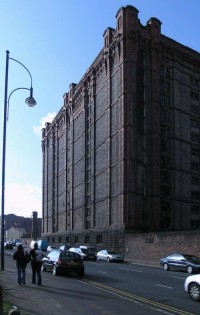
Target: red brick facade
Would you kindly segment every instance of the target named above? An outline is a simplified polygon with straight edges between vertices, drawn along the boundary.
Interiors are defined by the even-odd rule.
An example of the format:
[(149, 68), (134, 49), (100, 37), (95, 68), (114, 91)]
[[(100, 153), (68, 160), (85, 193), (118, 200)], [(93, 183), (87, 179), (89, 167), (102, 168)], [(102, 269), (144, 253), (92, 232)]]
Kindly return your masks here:
[(200, 129), (199, 121), (200, 107), (200, 54), (184, 46), (161, 34), (161, 21), (152, 17), (145, 26), (141, 25), (138, 15), (138, 10), (131, 5), (119, 9), (116, 16), (116, 29), (107, 28), (104, 33), (104, 46), (99, 54), (78, 84), (71, 83), (69, 92), (64, 95), (64, 104), (52, 123), (47, 125), (42, 134), (43, 164), (43, 235), (53, 242), (67, 242), (73, 244), (89, 243), (97, 246), (114, 248), (124, 252), (128, 233), (188, 230), (200, 228), (200, 149), (199, 145)]

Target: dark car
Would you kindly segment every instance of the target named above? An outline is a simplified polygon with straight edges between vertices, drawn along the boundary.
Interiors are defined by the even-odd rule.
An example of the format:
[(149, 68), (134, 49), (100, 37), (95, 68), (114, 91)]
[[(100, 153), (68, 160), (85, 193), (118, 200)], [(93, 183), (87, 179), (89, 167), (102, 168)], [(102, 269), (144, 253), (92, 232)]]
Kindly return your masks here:
[(160, 265), (162, 265), (164, 270), (176, 270), (185, 271), (191, 274), (195, 272), (200, 272), (200, 258), (196, 256), (185, 254), (181, 254), (175, 253), (161, 259), (160, 260)]
[(69, 250), (69, 251), (74, 252), (78, 254), (82, 257), (83, 260), (88, 261), (96, 261), (97, 259), (96, 255), (93, 251), (86, 248), (80, 247), (71, 247)]
[(60, 274), (71, 272), (75, 272), (80, 277), (84, 276), (84, 263), (80, 255), (77, 254), (72, 252), (67, 251), (53, 250), (50, 252), (43, 258), (42, 263), (42, 271), (50, 270), (52, 271), (54, 276), (56, 276)]
[(7, 249), (13, 250), (13, 243), (10, 241), (8, 241), (4, 243), (4, 248)]

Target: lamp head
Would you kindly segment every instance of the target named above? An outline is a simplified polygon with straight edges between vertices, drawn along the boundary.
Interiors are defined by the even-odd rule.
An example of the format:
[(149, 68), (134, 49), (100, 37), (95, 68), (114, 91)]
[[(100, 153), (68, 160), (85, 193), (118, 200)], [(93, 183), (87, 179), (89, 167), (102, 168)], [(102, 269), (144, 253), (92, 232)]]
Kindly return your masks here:
[(37, 103), (33, 97), (33, 89), (31, 86), (30, 91), (30, 96), (27, 98), (26, 99), (25, 103), (30, 107), (34, 107)]

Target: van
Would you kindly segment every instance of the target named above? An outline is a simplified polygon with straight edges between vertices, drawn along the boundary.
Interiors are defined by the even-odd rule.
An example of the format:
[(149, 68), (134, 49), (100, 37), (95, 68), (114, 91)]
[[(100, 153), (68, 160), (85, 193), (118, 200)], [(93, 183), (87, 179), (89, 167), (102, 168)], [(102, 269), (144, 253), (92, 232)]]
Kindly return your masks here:
[(38, 249), (42, 250), (43, 251), (47, 251), (47, 246), (48, 248), (49, 244), (47, 240), (39, 240), (37, 241), (38, 245)]

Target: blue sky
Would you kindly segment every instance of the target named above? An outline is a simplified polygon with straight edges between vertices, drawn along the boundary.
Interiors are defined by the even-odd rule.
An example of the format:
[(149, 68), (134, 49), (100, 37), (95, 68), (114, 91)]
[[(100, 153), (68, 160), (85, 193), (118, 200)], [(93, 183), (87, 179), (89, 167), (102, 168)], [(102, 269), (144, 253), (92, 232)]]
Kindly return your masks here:
[[(38, 105), (31, 109), (24, 103), (28, 91), (20, 90), (13, 93), (10, 99), (9, 119), (7, 125), (6, 176), (5, 205), (5, 214), (12, 213), (30, 218), (33, 211), (37, 211), (40, 218), (42, 214), (42, 166), (41, 135), (40, 131), (45, 121), (54, 116), (59, 110), (63, 104), (63, 94), (69, 90), (70, 82), (78, 83), (103, 46), (103, 32), (108, 27), (115, 28), (116, 24), (115, 16), (120, 6), (133, 5), (139, 10), (139, 19), (144, 26), (151, 16), (158, 18), (162, 23), (162, 33), (167, 36), (199, 52), (200, 48), (199, 22), (200, 6), (200, 0), (136, 0), (132, 1), (110, 0), (23, 0), (0, 0), (0, 120), (0, 132), (3, 131), (4, 88), (5, 74), (6, 50), (10, 50), (10, 57), (16, 59), (25, 65), (29, 70), (33, 79), (34, 96)], [(21, 87), (30, 88), (30, 78), (25, 69), (14, 61), (10, 60), (9, 67), (9, 82), (8, 95), (15, 89)], [(0, 148), (2, 148), (2, 133), (0, 137)]]

